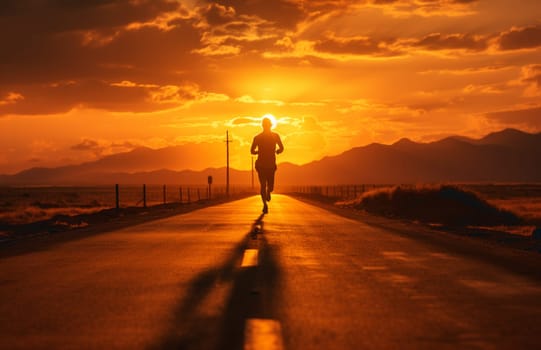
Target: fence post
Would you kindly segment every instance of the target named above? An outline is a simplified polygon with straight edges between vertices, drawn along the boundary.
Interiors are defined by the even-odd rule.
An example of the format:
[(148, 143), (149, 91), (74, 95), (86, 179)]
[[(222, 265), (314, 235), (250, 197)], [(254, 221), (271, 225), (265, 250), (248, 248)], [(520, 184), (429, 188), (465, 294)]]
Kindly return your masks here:
[(163, 204), (166, 204), (166, 185), (163, 185)]
[(200, 194), (200, 190), (201, 189), (197, 188), (197, 191), (198, 201), (202, 200), (201, 199)]
[(115, 184), (115, 199), (116, 209), (119, 209), (119, 184)]
[(187, 200), (189, 204), (191, 201), (190, 189), (188, 186), (187, 191)]
[(147, 207), (146, 192), (146, 184), (143, 184), (143, 207), (145, 208)]
[(183, 200), (182, 195), (182, 187), (179, 187), (179, 194), (180, 202), (181, 204)]

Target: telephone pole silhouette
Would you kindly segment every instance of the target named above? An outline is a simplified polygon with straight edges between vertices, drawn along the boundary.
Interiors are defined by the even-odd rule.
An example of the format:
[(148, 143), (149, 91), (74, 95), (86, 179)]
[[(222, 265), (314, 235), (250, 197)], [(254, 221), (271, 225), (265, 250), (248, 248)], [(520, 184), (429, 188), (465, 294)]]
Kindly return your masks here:
[(229, 134), (227, 129), (226, 134), (226, 165), (227, 163), (226, 170), (226, 196), (229, 196), (230, 190), (230, 175), (229, 156), (229, 143), (231, 143), (233, 141), (229, 139)]

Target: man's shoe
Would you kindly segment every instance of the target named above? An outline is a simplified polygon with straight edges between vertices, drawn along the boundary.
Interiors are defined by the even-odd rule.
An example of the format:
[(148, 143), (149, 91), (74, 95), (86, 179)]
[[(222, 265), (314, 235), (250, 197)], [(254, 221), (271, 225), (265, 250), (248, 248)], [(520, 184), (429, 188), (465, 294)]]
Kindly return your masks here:
[(268, 208), (267, 204), (264, 204), (262, 212), (265, 214), (269, 213), (268, 212)]
[(271, 201), (271, 194), (269, 191), (267, 194), (267, 198), (266, 199), (267, 201)]

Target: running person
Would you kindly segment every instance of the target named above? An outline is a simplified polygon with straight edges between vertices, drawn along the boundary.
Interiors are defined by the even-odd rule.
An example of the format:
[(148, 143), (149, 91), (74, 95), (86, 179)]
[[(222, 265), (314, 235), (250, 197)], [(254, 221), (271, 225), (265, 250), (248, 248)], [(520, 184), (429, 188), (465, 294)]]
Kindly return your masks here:
[[(275, 172), (277, 168), (276, 163), (276, 154), (282, 153), (284, 149), (282, 142), (279, 135), (271, 131), (272, 121), (268, 118), (264, 118), (262, 121), (263, 132), (262, 132), (254, 137), (251, 147), (251, 154), (258, 155), (255, 165), (259, 177), (261, 198), (263, 202), (263, 213), (268, 213), (268, 209), (267, 202), (271, 200), (271, 193), (274, 188), (274, 182)], [(275, 149), (277, 145), (279, 149)]]

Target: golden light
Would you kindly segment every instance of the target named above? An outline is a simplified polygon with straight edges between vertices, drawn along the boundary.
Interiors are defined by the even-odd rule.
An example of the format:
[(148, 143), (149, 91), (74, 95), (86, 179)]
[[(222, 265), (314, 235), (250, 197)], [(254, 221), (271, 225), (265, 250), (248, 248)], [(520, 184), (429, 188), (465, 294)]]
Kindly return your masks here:
[(271, 114), (265, 114), (264, 116), (263, 114), (262, 120), (266, 118), (267, 118), (271, 121), (272, 125), (271, 129), (273, 129), (275, 128), (277, 124), (277, 120), (276, 117)]

